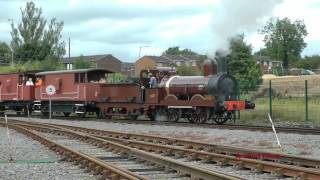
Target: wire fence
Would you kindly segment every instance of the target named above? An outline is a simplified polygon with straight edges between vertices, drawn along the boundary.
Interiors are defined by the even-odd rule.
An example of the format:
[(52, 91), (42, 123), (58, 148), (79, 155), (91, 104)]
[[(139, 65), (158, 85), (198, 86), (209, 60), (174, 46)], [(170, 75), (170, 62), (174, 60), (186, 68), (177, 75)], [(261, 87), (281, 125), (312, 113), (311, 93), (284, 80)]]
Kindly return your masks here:
[(306, 124), (312, 123), (313, 124), (320, 124), (320, 75), (310, 75), (308, 76), (289, 76), (277, 78), (270, 80), (264, 80), (263, 84), (260, 86), (258, 91), (245, 96), (241, 98), (246, 98), (253, 99), (256, 105), (256, 110), (248, 111), (241, 113), (240, 120), (247, 121), (254, 120), (258, 120), (267, 121), (268, 112), (276, 122), (296, 122), (299, 124), (303, 123)]

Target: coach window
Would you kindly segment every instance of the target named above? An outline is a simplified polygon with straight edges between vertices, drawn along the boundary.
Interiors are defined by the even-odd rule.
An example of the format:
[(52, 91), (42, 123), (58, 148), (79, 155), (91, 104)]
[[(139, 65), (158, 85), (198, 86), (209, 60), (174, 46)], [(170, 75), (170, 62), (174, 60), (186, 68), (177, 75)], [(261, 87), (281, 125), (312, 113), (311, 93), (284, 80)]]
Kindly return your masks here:
[(85, 73), (76, 73), (75, 76), (75, 83), (85, 83)]
[(79, 80), (80, 78), (80, 83), (85, 83), (85, 73), (80, 73), (80, 77)]

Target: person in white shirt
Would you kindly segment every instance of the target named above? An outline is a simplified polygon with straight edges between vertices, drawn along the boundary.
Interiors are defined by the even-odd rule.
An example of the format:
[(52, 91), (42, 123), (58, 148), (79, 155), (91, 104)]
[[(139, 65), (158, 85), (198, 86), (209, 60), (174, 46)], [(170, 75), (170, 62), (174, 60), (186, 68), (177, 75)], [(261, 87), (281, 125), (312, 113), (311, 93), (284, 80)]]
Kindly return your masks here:
[(26, 81), (26, 86), (34, 86), (34, 84), (32, 80), (32, 78), (29, 78), (27, 82)]

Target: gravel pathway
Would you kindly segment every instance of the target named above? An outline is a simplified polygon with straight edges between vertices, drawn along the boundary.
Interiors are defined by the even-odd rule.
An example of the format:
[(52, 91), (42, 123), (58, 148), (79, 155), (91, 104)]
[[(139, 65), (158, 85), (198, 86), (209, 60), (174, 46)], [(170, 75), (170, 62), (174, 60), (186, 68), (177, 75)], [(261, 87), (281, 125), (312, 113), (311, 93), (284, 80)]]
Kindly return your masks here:
[[(67, 162), (59, 162), (60, 157), (38, 142), (31, 139), (13, 130), (9, 129), (9, 133), (10, 141), (8, 140), (6, 128), (0, 126), (0, 179), (9, 180), (35, 179), (48, 180), (57, 180), (72, 179), (76, 180), (81, 179), (92, 179), (94, 178), (91, 174), (83, 173), (81, 169)], [(10, 162), (10, 159), (13, 159), (13, 162)]]
[[(226, 145), (264, 150), (272, 152), (280, 152), (314, 158), (316, 157), (320, 158), (320, 135), (305, 135), (295, 134), (279, 133), (278, 136), (283, 147), (283, 151), (280, 151), (277, 145), (274, 134), (271, 132), (264, 132), (240, 130), (234, 130), (218, 129), (195, 127), (178, 127), (162, 125), (132, 124), (121, 123), (120, 119), (118, 124), (113, 122), (89, 121), (75, 121), (56, 119), (49, 120), (47, 119), (31, 118), (32, 121), (51, 123), (64, 124), (89, 128), (126, 132), (141, 133), (166, 136), (211, 143)], [(29, 119), (20, 117), (15, 119), (27, 120)]]

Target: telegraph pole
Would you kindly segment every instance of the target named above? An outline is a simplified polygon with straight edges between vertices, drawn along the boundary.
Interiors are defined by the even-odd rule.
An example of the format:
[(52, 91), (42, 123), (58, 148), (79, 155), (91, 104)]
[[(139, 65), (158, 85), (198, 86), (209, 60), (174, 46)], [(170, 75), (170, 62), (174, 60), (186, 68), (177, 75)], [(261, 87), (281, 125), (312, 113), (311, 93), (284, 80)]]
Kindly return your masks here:
[[(11, 49), (11, 65), (15, 64), (14, 63), (13, 61), (14, 57), (14, 52), (12, 47)], [(11, 18), (7, 20), (10, 22), (11, 20), (11, 26), (13, 26), (13, 22), (14, 20), (15, 19)]]
[(146, 45), (142, 45), (144, 46), (140, 46), (139, 49), (139, 60), (141, 56), (141, 52), (142, 48), (146, 47), (150, 47)]

